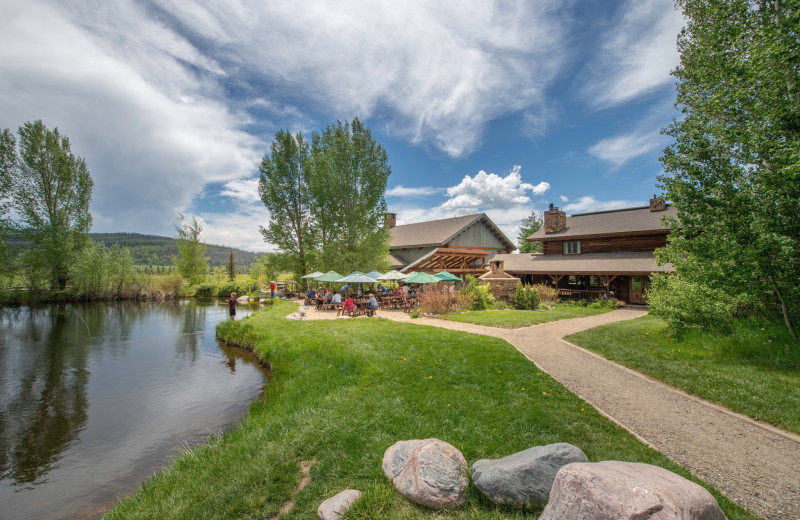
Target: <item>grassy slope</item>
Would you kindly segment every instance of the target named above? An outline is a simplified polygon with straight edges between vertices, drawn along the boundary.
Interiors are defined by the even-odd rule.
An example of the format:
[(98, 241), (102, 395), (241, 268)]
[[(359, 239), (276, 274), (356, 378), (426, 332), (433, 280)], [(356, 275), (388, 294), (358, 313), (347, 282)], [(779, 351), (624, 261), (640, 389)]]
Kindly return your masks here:
[[(362, 489), (364, 496), (347, 518), (386, 519), (459, 518), (488, 519), (535, 518), (539, 513), (514, 512), (487, 504), (472, 488), (465, 507), (435, 514), (411, 504), (397, 494), (380, 470), (384, 450), (398, 440), (438, 437), (461, 449), (470, 464), (479, 459), (500, 457), (537, 445), (565, 441), (581, 447), (591, 460), (613, 459), (653, 463), (689, 476), (687, 472), (639, 442), (547, 376), (506, 343), (492, 338), (382, 320), (290, 321), (283, 318), (295, 304), (281, 303), (242, 322), (224, 322), (217, 332), (230, 341), (254, 345), (257, 353), (271, 362), (274, 370), (263, 401), (252, 406), (248, 418), (233, 432), (183, 456), (110, 513), (107, 518), (265, 518), (275, 513), (300, 480), (299, 461), (315, 460), (310, 485), (297, 496), (296, 508), (286, 519), (314, 518), (319, 503), (346, 488)], [(715, 493), (729, 519), (755, 518)]]
[(602, 309), (572, 306), (557, 306), (549, 309), (543, 307), (534, 311), (518, 310), (476, 311), (471, 311), (441, 316), (441, 318), (453, 321), (503, 328), (517, 328), (563, 319), (591, 316), (608, 312), (612, 309)]
[(731, 409), (796, 433), (800, 433), (800, 374), (798, 365), (769, 353), (782, 348), (785, 340), (781, 324), (743, 324), (732, 334), (691, 333), (681, 340), (672, 339), (667, 333), (665, 321), (651, 316), (603, 326), (570, 336), (568, 340), (622, 364), (688, 392), (721, 404)]

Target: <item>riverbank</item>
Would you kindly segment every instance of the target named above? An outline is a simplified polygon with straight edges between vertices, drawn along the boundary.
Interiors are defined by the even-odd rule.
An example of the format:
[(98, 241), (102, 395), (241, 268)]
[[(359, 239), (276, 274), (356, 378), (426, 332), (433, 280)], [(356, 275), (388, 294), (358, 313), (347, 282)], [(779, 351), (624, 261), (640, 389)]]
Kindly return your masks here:
[[(481, 458), (496, 458), (537, 445), (563, 441), (578, 445), (591, 460), (626, 460), (659, 465), (694, 480), (689, 473), (608, 420), (536, 367), (506, 342), (498, 339), (416, 325), (369, 319), (318, 321), (292, 321), (284, 319), (297, 305), (281, 302), (245, 320), (220, 324), (218, 336), (230, 343), (251, 346), (257, 356), (270, 362), (273, 372), (262, 402), (255, 403), (239, 428), (187, 453), (108, 514), (108, 518), (269, 518), (292, 496), (301, 478), (301, 463), (313, 461), (310, 484), (295, 496), (295, 510), (284, 518), (313, 518), (320, 502), (347, 488), (360, 488), (365, 496), (351, 512), (351, 518), (431, 518), (432, 512), (409, 504), (395, 492), (380, 470), (384, 449), (400, 439), (437, 437), (459, 448), (470, 463)], [(501, 519), (537, 517), (539, 512), (518, 512), (492, 506), (472, 490), (464, 507), (445, 514), (449, 518)], [(729, 519), (756, 518), (712, 490)]]

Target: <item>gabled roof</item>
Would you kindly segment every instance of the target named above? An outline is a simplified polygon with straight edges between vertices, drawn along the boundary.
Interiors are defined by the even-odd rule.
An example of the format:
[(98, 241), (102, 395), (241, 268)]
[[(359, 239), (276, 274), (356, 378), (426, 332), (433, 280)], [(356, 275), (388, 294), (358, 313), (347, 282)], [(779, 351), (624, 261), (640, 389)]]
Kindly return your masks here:
[(649, 234), (665, 234), (669, 231), (660, 223), (663, 217), (677, 218), (677, 211), (674, 206), (667, 205), (665, 210), (651, 212), (649, 206), (637, 207), (606, 211), (578, 214), (566, 217), (566, 227), (561, 231), (553, 233), (545, 233), (544, 227), (526, 239), (529, 241), (541, 241), (585, 238), (595, 235), (607, 236), (618, 235)]
[(483, 220), (489, 229), (508, 247), (516, 247), (491, 220), (485, 213), (476, 214), (396, 226), (391, 229), (392, 239), (390, 245), (391, 249), (400, 248), (434, 246), (441, 246), (446, 244), (456, 237), (459, 233), (477, 221)]
[(561, 274), (594, 275), (610, 274), (625, 275), (647, 275), (654, 272), (674, 272), (673, 264), (666, 264), (659, 266), (651, 252), (626, 252), (624, 253), (604, 253), (573, 255), (545, 255), (540, 253), (526, 254), (496, 254), (491, 260), (504, 260), (504, 271), (516, 274)]

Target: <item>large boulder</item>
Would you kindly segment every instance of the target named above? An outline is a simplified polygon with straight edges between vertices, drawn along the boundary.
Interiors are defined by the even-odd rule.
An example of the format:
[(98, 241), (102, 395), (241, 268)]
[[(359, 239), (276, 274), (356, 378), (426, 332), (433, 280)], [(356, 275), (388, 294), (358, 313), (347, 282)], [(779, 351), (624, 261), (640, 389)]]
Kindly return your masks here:
[(451, 445), (438, 439), (399, 441), (385, 451), (382, 467), (384, 473), (402, 495), (415, 503), (432, 508), (453, 507), (463, 503), (469, 482), (467, 475), (467, 463), (461, 452)]
[(357, 490), (345, 490), (326, 500), (318, 507), (317, 513), (320, 520), (339, 520), (348, 511), (355, 501), (362, 497), (362, 493)]
[(473, 481), (478, 490), (495, 503), (518, 507), (543, 505), (547, 503), (554, 480), (561, 467), (574, 462), (588, 462), (588, 458), (579, 448), (567, 443), (557, 443), (544, 446), (538, 446), (498, 459), (483, 459), (473, 463)]
[(550, 500), (539, 520), (679, 520), (724, 520), (725, 516), (713, 496), (702, 487), (668, 470), (647, 464), (607, 461), (596, 463), (574, 463), (563, 467), (556, 476), (550, 496)]

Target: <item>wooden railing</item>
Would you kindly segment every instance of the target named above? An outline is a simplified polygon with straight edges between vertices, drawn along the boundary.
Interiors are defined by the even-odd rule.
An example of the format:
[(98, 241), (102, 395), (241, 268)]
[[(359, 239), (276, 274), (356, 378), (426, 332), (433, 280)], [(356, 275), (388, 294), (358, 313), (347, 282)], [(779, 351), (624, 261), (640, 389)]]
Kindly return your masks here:
[(605, 292), (604, 290), (586, 290), (562, 288), (558, 288), (558, 295), (561, 300), (597, 300), (602, 299)]

